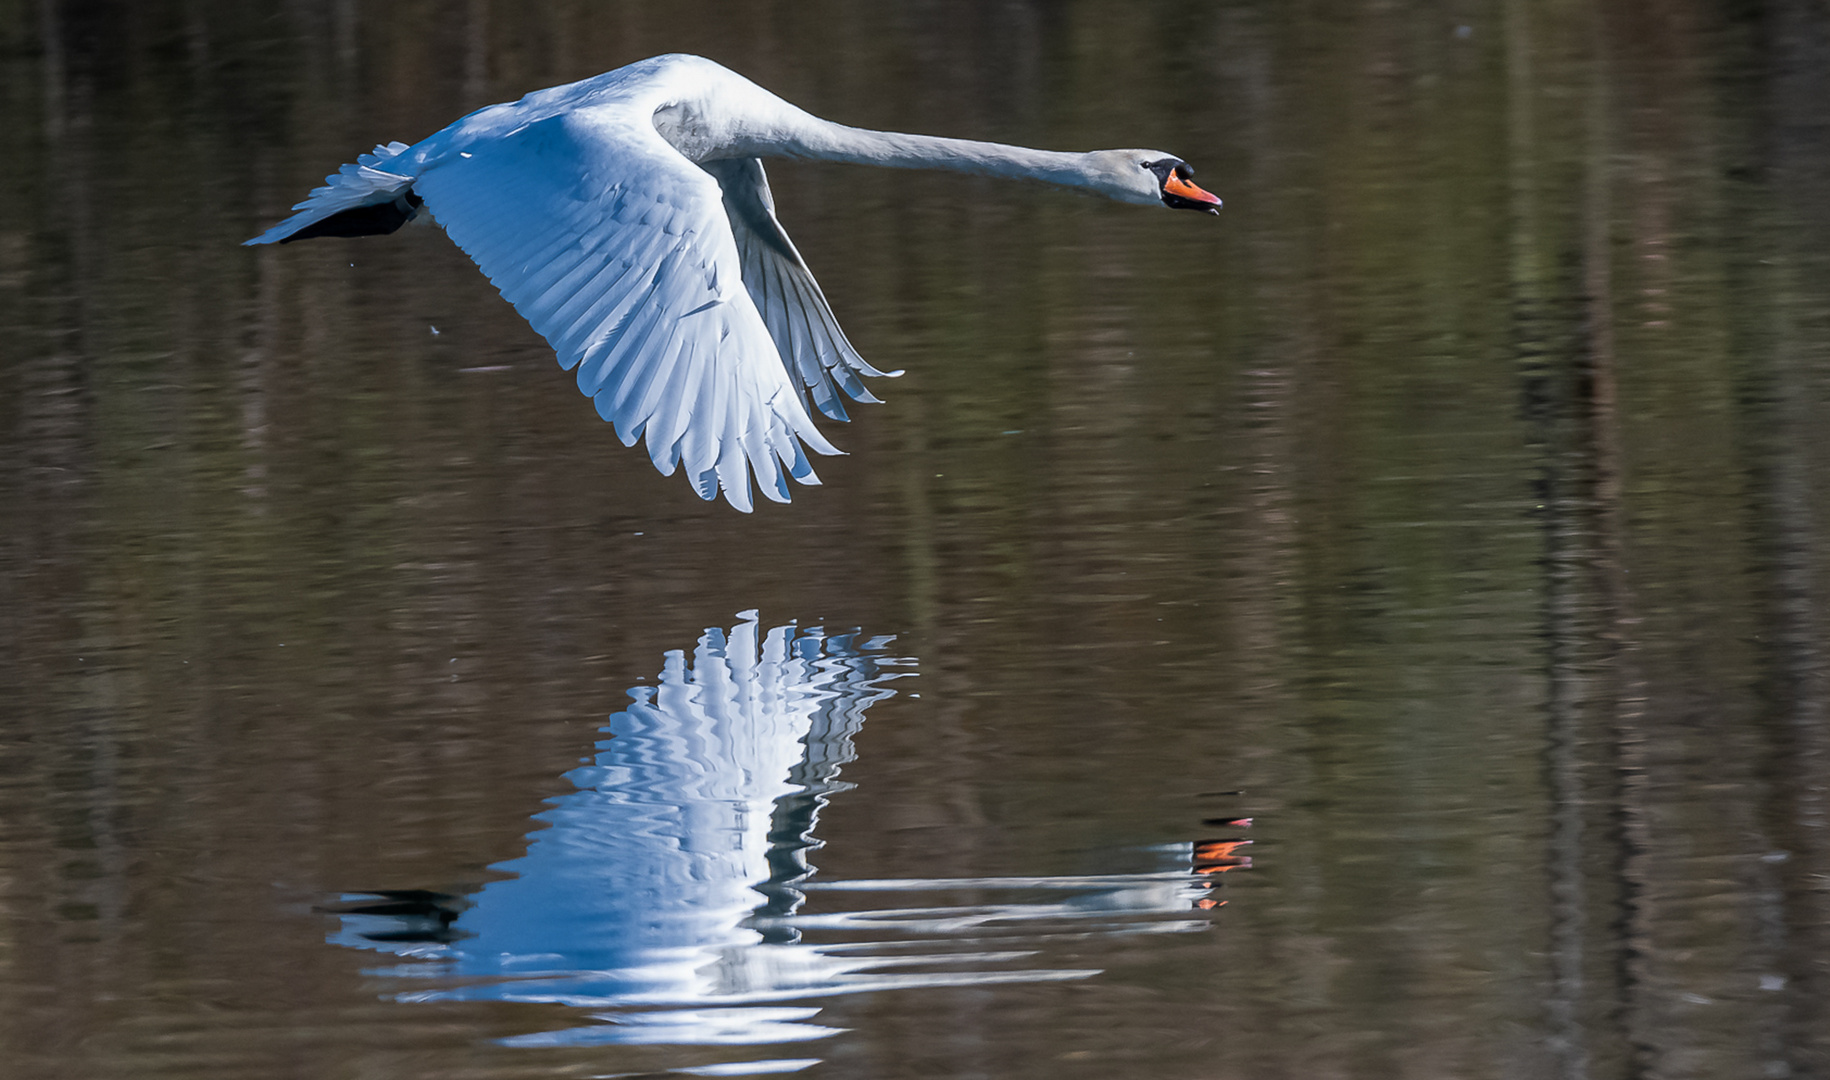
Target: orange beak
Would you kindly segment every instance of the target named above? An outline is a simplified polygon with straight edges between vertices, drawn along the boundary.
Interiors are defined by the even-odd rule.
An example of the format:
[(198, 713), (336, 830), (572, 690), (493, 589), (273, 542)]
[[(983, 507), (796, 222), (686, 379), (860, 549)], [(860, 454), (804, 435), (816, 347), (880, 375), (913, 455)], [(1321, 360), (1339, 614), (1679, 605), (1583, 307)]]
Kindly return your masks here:
[(1222, 200), (1217, 196), (1203, 189), (1172, 171), (1164, 182), (1162, 189), (1166, 194), (1173, 195), (1193, 203), (1201, 204), (1198, 208), (1203, 209), (1216, 208), (1222, 205)]

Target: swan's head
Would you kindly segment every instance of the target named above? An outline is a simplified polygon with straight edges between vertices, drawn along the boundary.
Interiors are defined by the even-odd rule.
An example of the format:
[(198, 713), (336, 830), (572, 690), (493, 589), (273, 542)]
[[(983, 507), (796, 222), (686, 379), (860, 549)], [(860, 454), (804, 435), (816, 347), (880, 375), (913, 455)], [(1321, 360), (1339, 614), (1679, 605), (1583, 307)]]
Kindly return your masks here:
[(1222, 199), (1192, 183), (1193, 169), (1180, 159), (1164, 152), (1139, 149), (1097, 151), (1087, 155), (1094, 189), (1118, 201), (1142, 205), (1160, 205), (1175, 209), (1189, 209), (1217, 214)]

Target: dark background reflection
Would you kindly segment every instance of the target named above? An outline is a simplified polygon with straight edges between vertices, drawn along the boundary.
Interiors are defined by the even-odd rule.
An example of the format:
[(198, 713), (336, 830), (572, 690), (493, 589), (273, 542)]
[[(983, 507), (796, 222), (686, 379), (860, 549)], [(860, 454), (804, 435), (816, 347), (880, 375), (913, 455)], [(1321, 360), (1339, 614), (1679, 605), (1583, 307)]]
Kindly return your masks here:
[[(509, 1003), (391, 1004), (360, 953), (326, 947), (317, 899), (347, 888), (475, 889), (654, 657), (742, 610), (888, 633), (922, 662), (921, 691), (873, 706), (846, 797), (823, 819), (821, 872), (841, 878), (1102, 872), (1109, 853), (1190, 838), (1204, 818), (1255, 814), (1256, 862), (1209, 933), (1175, 951), (1090, 943), (1066, 962), (1106, 973), (1077, 983), (860, 995), (829, 1007), (821, 1076), (1806, 1076), (1830, 1073), (1830, 748), (1823, 653), (1830, 271), (1830, 16), (1816, 0), (1574, 4), (710, 3), (0, 1), (0, 901), (0, 1054), (12, 1076), (590, 1075), (712, 1062), (669, 1048), (524, 1050), (486, 1041), (570, 1021)], [(336, 165), (381, 139), (419, 139), (468, 109), (663, 51), (700, 51), (836, 121), (1057, 147), (1158, 145), (1186, 157), (1228, 205), (1219, 219), (1160, 214), (989, 180), (803, 164), (772, 169), (782, 217), (867, 360), (910, 372), (831, 436), (852, 456), (819, 463), (825, 486), (747, 518), (700, 501), (615, 442), (533, 334), (437, 231), (255, 251), (238, 248)]]

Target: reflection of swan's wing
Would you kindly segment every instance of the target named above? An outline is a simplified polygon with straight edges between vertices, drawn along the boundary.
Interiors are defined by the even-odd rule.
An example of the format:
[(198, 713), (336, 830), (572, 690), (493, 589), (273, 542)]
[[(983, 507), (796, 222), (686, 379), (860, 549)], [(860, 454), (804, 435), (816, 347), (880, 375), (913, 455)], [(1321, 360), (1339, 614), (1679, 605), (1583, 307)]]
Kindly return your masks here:
[(449, 234), (553, 348), (627, 446), (645, 434), (652, 461), (666, 475), (682, 462), (697, 493), (709, 500), (721, 485), (733, 507), (751, 509), (746, 462), (765, 494), (781, 502), (789, 497), (781, 466), (802, 482), (816, 482), (795, 436), (822, 453), (837, 453), (814, 427), (789, 381), (773, 341), (743, 284), (738, 252), (716, 182), (666, 143), (646, 119), (633, 119), (627, 108), (582, 108), (530, 123), (508, 135), (475, 141), (472, 151), (446, 157), (420, 175), (413, 187)]
[(856, 401), (878, 403), (858, 377), (886, 375), (863, 360), (841, 330), (819, 286), (774, 214), (774, 203), (760, 158), (707, 161), (700, 166), (718, 180), (741, 260), (743, 279), (792, 377), (809, 392), (822, 414), (839, 420), (847, 419), (838, 387)]
[(894, 696), (895, 691), (881, 684), (893, 677), (883, 670), (904, 662), (881, 654), (893, 638), (874, 638), (858, 643), (855, 633), (820, 639), (805, 636), (793, 643), (809, 672), (804, 678), (810, 685), (820, 685), (830, 690), (813, 716), (803, 757), (790, 775), (795, 787), (820, 797), (851, 787), (836, 779), (842, 766), (853, 760), (857, 753), (852, 740), (863, 727), (865, 710), (878, 701)]
[(796, 886), (812, 872), (806, 854), (821, 845), (813, 838), (820, 812), (832, 796), (853, 786), (839, 778), (840, 770), (857, 756), (853, 740), (863, 726), (866, 708), (897, 693), (883, 684), (895, 676), (883, 670), (901, 662), (881, 653), (891, 639), (881, 638), (859, 642), (850, 634), (824, 639), (824, 656), (819, 638), (803, 637), (792, 643), (798, 662), (807, 669), (806, 682), (829, 690), (812, 716), (802, 756), (789, 771), (791, 793), (777, 800), (770, 838), (768, 883), (758, 888), (770, 899), (767, 907), (759, 911), (758, 924), (768, 941), (794, 940), (799, 934), (780, 920), (796, 911), (804, 898)]
[(656, 686), (632, 689), (630, 706), (610, 717), (608, 738), (590, 763), (566, 774), (577, 788), (540, 815), (550, 827), (533, 835), (525, 856), (497, 867), (515, 876), (488, 884), (456, 921), (458, 966), (469, 974), (598, 971), (593, 987), (535, 992), (524, 982), (517, 993), (594, 999), (686, 999), (719, 992), (719, 972), (704, 968), (709, 950), (755, 944), (762, 936), (745, 922), (765, 901), (757, 888), (778, 875), (774, 848), (785, 843), (811, 844), (811, 838), (779, 836), (782, 803), (803, 797), (797, 778), (809, 753), (821, 757), (823, 782), (851, 755), (850, 745), (828, 747), (816, 728), (854, 733), (868, 704), (889, 695), (877, 657), (860, 656), (851, 637), (831, 639), (787, 625), (762, 633), (751, 611), (730, 632), (708, 629), (692, 653), (668, 652)]

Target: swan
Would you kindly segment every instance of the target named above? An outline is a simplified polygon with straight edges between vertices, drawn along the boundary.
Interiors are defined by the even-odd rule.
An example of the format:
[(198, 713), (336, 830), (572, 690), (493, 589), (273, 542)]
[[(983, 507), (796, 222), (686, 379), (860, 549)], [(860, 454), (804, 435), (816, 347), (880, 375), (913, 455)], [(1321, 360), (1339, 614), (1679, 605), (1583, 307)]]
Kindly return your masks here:
[(834, 419), (847, 419), (841, 396), (876, 403), (860, 378), (885, 375), (863, 360), (842, 332), (821, 290), (778, 220), (760, 158), (778, 157), (945, 170), (1050, 183), (1135, 204), (1217, 213), (1221, 199), (1193, 184), (1190, 166), (1170, 153), (1133, 149), (1069, 153), (849, 127), (817, 118), (711, 60), (676, 53), (643, 60), (598, 76), (478, 110), (414, 145), (387, 142), (327, 178), (287, 218), (245, 245), (391, 233), (426, 210), (550, 346), (626, 447), (645, 436), (652, 462), (666, 476), (681, 464), (698, 495), (751, 511), (750, 474), (766, 498), (788, 502), (787, 478), (819, 484), (801, 444), (823, 454), (840, 454), (814, 426), (807, 405)]

